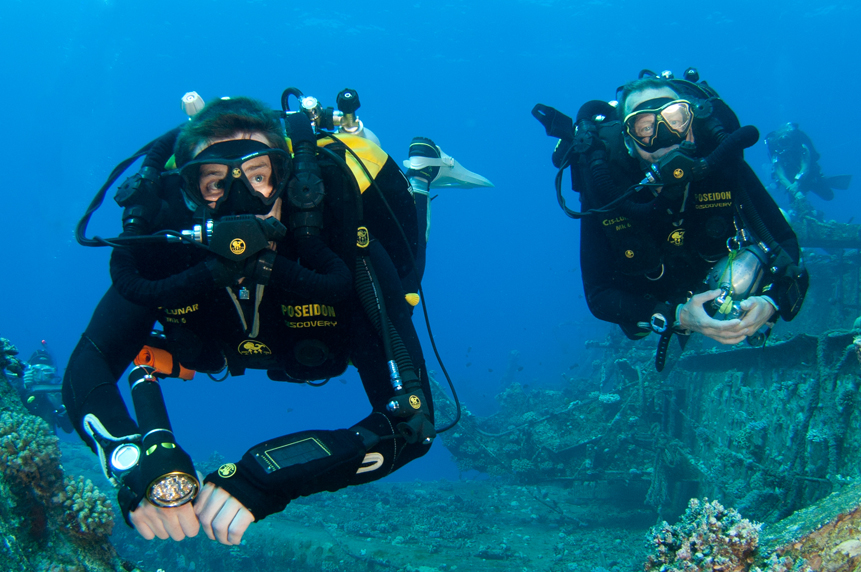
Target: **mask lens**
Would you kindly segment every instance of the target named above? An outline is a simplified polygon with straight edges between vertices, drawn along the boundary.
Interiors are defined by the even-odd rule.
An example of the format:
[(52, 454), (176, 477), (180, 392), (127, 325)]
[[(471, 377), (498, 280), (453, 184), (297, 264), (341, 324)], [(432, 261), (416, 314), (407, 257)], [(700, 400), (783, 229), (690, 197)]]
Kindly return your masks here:
[(629, 127), (629, 132), (637, 139), (647, 145), (651, 143), (651, 141), (655, 134), (656, 118), (655, 114), (651, 113), (642, 113), (633, 118)]
[(262, 155), (252, 158), (242, 163), (241, 170), (244, 175), (250, 190), (260, 195), (265, 199), (269, 198), (273, 191), (273, 172), (271, 158), (267, 155)]
[(664, 108), (660, 113), (662, 118), (666, 124), (671, 130), (680, 135), (685, 134), (690, 126), (692, 118), (689, 103), (682, 101), (678, 101), (670, 104)]
[(220, 164), (205, 164), (200, 166), (199, 177), (198, 183), (202, 199), (207, 203), (216, 201), (224, 195), (227, 184), (228, 166)]

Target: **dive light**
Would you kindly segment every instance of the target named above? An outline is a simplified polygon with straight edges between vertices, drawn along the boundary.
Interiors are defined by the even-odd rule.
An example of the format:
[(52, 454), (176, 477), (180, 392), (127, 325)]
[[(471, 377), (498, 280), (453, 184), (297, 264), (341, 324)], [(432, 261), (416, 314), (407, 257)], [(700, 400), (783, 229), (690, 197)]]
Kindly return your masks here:
[(200, 483), (189, 455), (177, 445), (170, 423), (161, 390), (153, 368), (145, 366), (136, 366), (129, 375), (132, 399), (139, 427), (142, 436), (136, 460), (134, 451), (135, 445), (124, 445), (114, 451), (111, 458), (112, 466), (116, 469), (128, 471), (138, 462), (145, 487), (145, 498), (158, 507), (177, 507), (192, 501), (200, 490)]

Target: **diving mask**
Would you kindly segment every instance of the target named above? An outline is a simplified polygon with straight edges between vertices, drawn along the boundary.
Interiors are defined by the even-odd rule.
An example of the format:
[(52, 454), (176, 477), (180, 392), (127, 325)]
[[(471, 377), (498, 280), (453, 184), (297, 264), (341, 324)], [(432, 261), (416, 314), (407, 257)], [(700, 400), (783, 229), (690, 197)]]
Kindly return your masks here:
[(640, 148), (649, 153), (678, 144), (685, 140), (691, 128), (693, 118), (692, 105), (687, 100), (664, 97), (646, 101), (637, 106), (634, 111), (626, 116), (624, 120), (626, 132)]
[(252, 139), (239, 139), (212, 144), (180, 169), (185, 196), (192, 203), (198, 206), (206, 205), (225, 214), (265, 214), (269, 212), (273, 204), (281, 195), (289, 177), (291, 169), (291, 157), (286, 151), (269, 147), (263, 143)]

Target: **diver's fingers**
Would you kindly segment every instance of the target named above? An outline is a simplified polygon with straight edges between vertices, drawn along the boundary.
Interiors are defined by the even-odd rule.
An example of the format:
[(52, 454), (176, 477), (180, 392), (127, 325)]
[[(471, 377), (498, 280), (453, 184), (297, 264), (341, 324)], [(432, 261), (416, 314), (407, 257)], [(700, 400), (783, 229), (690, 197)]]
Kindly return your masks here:
[(168, 539), (170, 536), (160, 518), (157, 507), (144, 498), (139, 504), (137, 508), (129, 514), (129, 520), (141, 536), (147, 540), (151, 540), (155, 537), (164, 540)]
[(200, 524), (193, 507), (190, 502), (177, 508), (176, 519), (183, 535), (190, 537), (196, 537), (200, 529)]
[(239, 544), (244, 533), (248, 526), (253, 520), (250, 512), (236, 499), (229, 495), (228, 496), (218, 513), (213, 520), (212, 525), (215, 536), (219, 543), (227, 545)]
[(733, 345), (738, 343), (744, 339), (746, 335), (739, 327), (741, 321), (736, 319), (725, 322), (718, 322), (720, 327), (714, 327), (702, 332), (705, 335), (724, 345)]
[(193, 517), (193, 512), (192, 507), (183, 506), (170, 508), (158, 508), (158, 518), (162, 523), (167, 534), (175, 541), (182, 541), (186, 536), (180, 519), (183, 512), (191, 512)]
[(255, 519), (251, 512), (244, 507), (242, 508), (232, 522), (230, 528), (228, 539), (230, 541), (234, 544), (239, 544), (246, 530)]
[(204, 506), (207, 502), (215, 487), (212, 483), (206, 483), (203, 487), (193, 502), (195, 514), (199, 515)]
[[(216, 540), (212, 525), (214, 520), (230, 495), (225, 491), (213, 485), (211, 493), (201, 500), (201, 503), (196, 507), (200, 523), (209, 539)], [(201, 493), (202, 498), (205, 493)]]
[(718, 289), (714, 289), (694, 295), (690, 300), (696, 303), (701, 306), (706, 302), (713, 300), (719, 296), (722, 290)]
[(240, 544), (242, 537), (250, 524), (255, 520), (253, 516), (236, 498), (231, 498), (222, 510), (222, 514), (226, 512), (229, 514), (233, 512), (234, 508), (239, 507), (230, 521), (227, 530), (226, 544), (236, 545)]
[(135, 529), (141, 537), (146, 540), (150, 540), (154, 539), (156, 535), (152, 529), (146, 521), (136, 519), (134, 511), (129, 516), (132, 523)]
[(720, 321), (709, 318), (708, 322), (704, 326), (699, 332), (723, 344), (729, 345), (737, 343), (746, 337), (745, 329), (741, 324), (741, 320), (737, 319)]
[(752, 336), (764, 325), (771, 319), (775, 312), (774, 308), (768, 300), (762, 297), (754, 297), (746, 300), (741, 304), (741, 308), (745, 313), (741, 320), (739, 331), (746, 336)]

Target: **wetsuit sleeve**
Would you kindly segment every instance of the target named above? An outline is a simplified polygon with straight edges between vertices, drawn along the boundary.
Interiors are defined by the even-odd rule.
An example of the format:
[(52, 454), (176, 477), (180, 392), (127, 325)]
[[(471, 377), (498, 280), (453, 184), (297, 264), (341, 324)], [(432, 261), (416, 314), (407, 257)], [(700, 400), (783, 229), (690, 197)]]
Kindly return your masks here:
[(336, 303), (345, 300), (351, 295), (353, 290), (352, 275), (343, 260), (339, 257), (318, 237), (303, 238), (298, 248), (300, 257), (308, 268), (295, 261), (282, 256), (277, 256), (273, 265), (269, 286), (279, 291), (297, 294), (303, 297), (323, 300), (329, 303)]
[[(369, 482), (383, 477), (412, 460), (425, 454), (430, 447), (421, 442), (407, 443), (396, 427), (404, 420), (388, 412), (386, 405), (393, 396), (382, 342), (367, 316), (356, 305), (352, 321), (350, 357), (359, 372), (373, 412), (351, 428), (332, 431), (312, 430), (276, 438), (260, 444), (248, 451), (238, 463), (224, 466), (204, 479), (223, 488), (249, 509), (257, 520), (283, 510), (292, 499), (325, 491), (335, 491), (347, 486)], [(390, 320), (410, 354), (423, 393), (428, 399), (425, 407), (432, 423), (433, 408), (431, 403), (429, 382), (419, 344), (396, 270), (378, 242), (373, 240), (371, 257), (383, 292)], [(278, 468), (274, 470), (272, 462), (260, 460), (265, 456), (277, 463)]]
[(214, 288), (217, 282), (217, 278), (205, 263), (201, 262), (177, 274), (161, 279), (148, 279), (141, 274), (133, 250), (129, 248), (115, 248), (112, 252), (110, 262), (110, 271), (113, 284), (119, 294), (134, 304), (145, 306), (181, 306), (202, 292)]
[(146, 341), (155, 321), (155, 313), (150, 309), (132, 304), (111, 287), (100, 301), (85, 331), (73, 352), (65, 372), (62, 390), (64, 404), (74, 428), (90, 447), (95, 448), (93, 443), (82, 427), (82, 420), (86, 414), (94, 414), (111, 434), (121, 436), (137, 433), (137, 426), (130, 416), (117, 386), (120, 377)]

